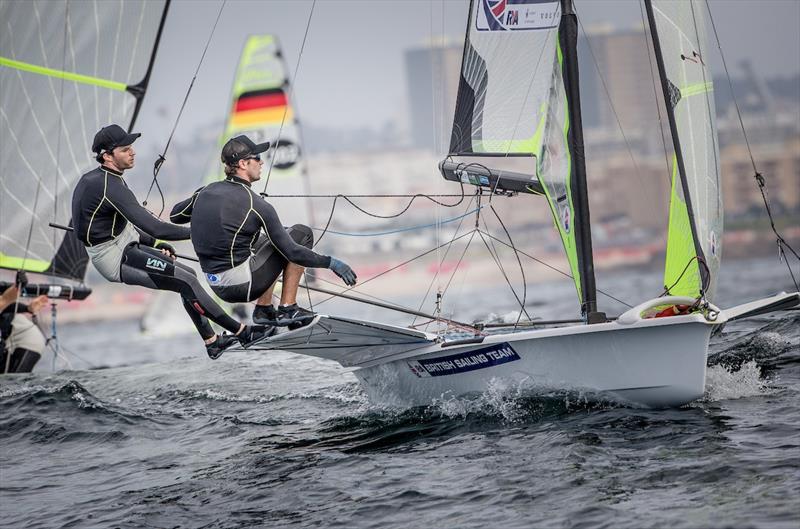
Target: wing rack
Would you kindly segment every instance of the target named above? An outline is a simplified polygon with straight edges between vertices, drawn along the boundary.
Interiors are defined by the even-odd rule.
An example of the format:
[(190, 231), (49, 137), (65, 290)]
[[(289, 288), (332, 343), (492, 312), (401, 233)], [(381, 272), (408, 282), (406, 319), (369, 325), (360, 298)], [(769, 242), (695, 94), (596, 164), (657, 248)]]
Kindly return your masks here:
[(401, 327), (366, 321), (322, 315), (317, 315), (311, 323), (301, 328), (276, 335), (248, 347), (247, 351), (258, 350), (281, 350), (338, 361), (343, 367), (358, 367), (378, 361), (382, 358), (417, 350), (437, 343), (437, 335)]

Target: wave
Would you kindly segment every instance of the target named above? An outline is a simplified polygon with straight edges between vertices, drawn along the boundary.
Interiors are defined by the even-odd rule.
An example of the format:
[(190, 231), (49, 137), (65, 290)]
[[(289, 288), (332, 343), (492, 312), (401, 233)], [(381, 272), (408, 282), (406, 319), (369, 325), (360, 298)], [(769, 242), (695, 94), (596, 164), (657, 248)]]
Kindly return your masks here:
[(76, 412), (83, 414), (93, 414), (110, 418), (115, 423), (123, 423), (129, 425), (139, 424), (142, 420), (153, 420), (153, 418), (130, 410), (118, 405), (105, 402), (95, 396), (76, 380), (70, 380), (59, 384), (51, 385), (38, 384), (34, 385), (25, 384), (21, 386), (10, 388), (0, 392), (0, 407), (3, 411), (3, 417), (16, 418), (34, 415), (39, 416), (54, 415), (58, 417), (71, 417)]
[(293, 400), (326, 400), (344, 404), (369, 405), (367, 397), (358, 383), (347, 383), (328, 387), (309, 392), (289, 392), (281, 394), (266, 394), (256, 395), (231, 393), (214, 389), (177, 389), (166, 392), (159, 395), (170, 400), (185, 402), (198, 400), (203, 401), (230, 402), (262, 404)]

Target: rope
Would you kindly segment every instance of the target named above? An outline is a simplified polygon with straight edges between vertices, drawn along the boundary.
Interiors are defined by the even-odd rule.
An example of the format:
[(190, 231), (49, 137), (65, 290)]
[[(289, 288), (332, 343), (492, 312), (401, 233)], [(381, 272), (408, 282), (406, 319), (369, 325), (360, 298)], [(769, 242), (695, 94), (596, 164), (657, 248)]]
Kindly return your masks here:
[(659, 104), (656, 75), (653, 63), (653, 57), (654, 53), (651, 47), (651, 37), (647, 36), (652, 34), (647, 22), (643, 4), (641, 1), (639, 4), (642, 23), (645, 30), (645, 40), (647, 48), (648, 59), (651, 76), (654, 98), (658, 119), (658, 125), (664, 154), (666, 173), (668, 182), (671, 182), (671, 174), (669, 158), (660, 104)]
[[(59, 106), (58, 129), (58, 134), (55, 165), (55, 179), (53, 208), (54, 207), (53, 217), (56, 221), (58, 218), (59, 175), (61, 174), (60, 161), (60, 153), (62, 137), (61, 133), (63, 125), (63, 99), (65, 79), (62, 76), (59, 91)], [(66, 55), (68, 46), (69, 12), (69, 0), (65, 5), (65, 17), (63, 41), (62, 64), (62, 71), (66, 71)], [(53, 231), (53, 247), (56, 251), (53, 257), (53, 264), (51, 272), (51, 280), (55, 281), (55, 277), (57, 266), (57, 260), (59, 256), (57, 246), (57, 232)]]
[(496, 211), (493, 206), (490, 207), (498, 220), (506, 235), (517, 259), (519, 265), (522, 278), (523, 288), (523, 295), (522, 300), (520, 303), (521, 308), (514, 326), (515, 330), (524, 312), (530, 321), (532, 319), (525, 309), (525, 304), (527, 297), (527, 282), (523, 266), (519, 255), (508, 230), (499, 215)]
[[(688, 270), (692, 262), (696, 260), (698, 261), (698, 266), (702, 266), (705, 272), (706, 276), (710, 276), (710, 272), (708, 268), (707, 264), (704, 259), (698, 256), (693, 256), (687, 263), (683, 270), (678, 277), (671, 286), (664, 286), (664, 291), (658, 296), (661, 297), (668, 295), (671, 295), (671, 291), (681, 280)], [(704, 293), (701, 288), (699, 300), (704, 297)]]
[[(361, 281), (359, 281), (358, 286), (349, 288), (341, 292), (347, 292), (359, 288), (372, 281), (397, 269), (402, 267), (435, 251), (442, 247), (452, 243), (470, 234), (470, 232), (468, 232), (448, 242), (426, 251), (418, 255), (400, 263), (368, 279)], [(337, 296), (331, 296), (317, 303), (318, 306)]]
[(208, 38), (193, 77), (186, 92), (184, 99), (174, 124), (163, 151), (154, 163), (153, 174), (153, 178), (150, 185), (145, 199), (142, 204), (146, 206), (154, 185), (155, 185), (160, 195), (162, 204), (158, 217), (162, 216), (165, 206), (165, 201), (163, 192), (157, 180), (158, 174), (163, 164), (166, 160), (165, 156), (168, 150), (184, 110), (198, 74), (203, 62), (221, 16), (227, 1), (223, 0), (210, 34)]
[(468, 216), (487, 206), (481, 206), (458, 216), (433, 223), (402, 228), (380, 232), (364, 233), (353, 233), (341, 232), (333, 230), (326, 230), (319, 228), (311, 228), (316, 231), (326, 231), (329, 233), (342, 236), (359, 237), (369, 237), (386, 235), (411, 231), (428, 228), (435, 227), (442, 224), (450, 223)]
[[(290, 103), (293, 98), (294, 89), (296, 80), (310, 27), (311, 22), (314, 10), (316, 4), (316, 0), (314, 0), (311, 7), (307, 22), (303, 39), (293, 75), (290, 81), (289, 97), (288, 99)], [(289, 106), (285, 105), (281, 121), (275, 146), (279, 144), (282, 132)], [(275, 154), (270, 159), (270, 163), (264, 185), (263, 191), (265, 193), (270, 179), (275, 159)]]
[(775, 225), (771, 209), (765, 188), (765, 180), (762, 174), (757, 167), (746, 131), (741, 112), (733, 87), (732, 82), (716, 28), (710, 5), (707, 4), (707, 8), (712, 27), (722, 61), (729, 87), (745, 142), (747, 150), (753, 169), (754, 173), (753, 177), (757, 184), (767, 213), (769, 218), (771, 228), (776, 237), (776, 242), (778, 247), (779, 259), (786, 263), (789, 273), (796, 290), (800, 292), (800, 287), (789, 263), (785, 251), (787, 247), (797, 260), (800, 261), (800, 256), (779, 233)]
[[(457, 238), (463, 222), (462, 218), (457, 227), (451, 240), (443, 244), (437, 239), (436, 255), (437, 269), (419, 305), (418, 311), (421, 311), (430, 292), (440, 275), (442, 264), (449, 254), (452, 244)], [(443, 256), (440, 257), (439, 249), (446, 245), (447, 247)], [(472, 196), (467, 206), (468, 208), (478, 195), (477, 194)], [(412, 321), (412, 325), (416, 322), (416, 318)]]
[[(338, 199), (341, 198), (345, 200), (355, 208), (365, 214), (372, 217), (386, 219), (399, 217), (409, 209), (416, 198), (425, 198), (441, 206), (448, 207), (455, 207), (462, 203), (465, 197), (463, 184), (461, 184), (461, 195), (455, 195), (460, 197), (458, 201), (453, 204), (447, 204), (435, 199), (436, 195), (414, 194), (416, 195), (363, 195), (366, 196), (386, 196), (391, 197), (396, 196), (405, 197), (409, 196), (412, 198), (405, 207), (398, 213), (390, 215), (381, 215), (372, 213), (357, 205), (347, 196), (341, 194), (335, 195), (325, 195), (328, 197), (333, 197), (334, 199), (328, 219), (324, 228), (316, 231), (322, 231), (321, 235), (318, 237), (312, 248), (317, 246), (328, 231), (334, 215)], [(261, 193), (262, 196), (269, 197), (265, 193)], [(453, 196), (451, 195), (442, 195), (445, 196)]]
[[(557, 268), (552, 265), (521, 250), (516, 249), (516, 252), (531, 259), (540, 264), (574, 281), (574, 279), (572, 275)], [(598, 292), (615, 301), (632, 309), (633, 305), (621, 300), (606, 292), (600, 289), (597, 289)], [(503, 244), (511, 248), (512, 246), (488, 233), (483, 233), (487, 236), (502, 244)]]

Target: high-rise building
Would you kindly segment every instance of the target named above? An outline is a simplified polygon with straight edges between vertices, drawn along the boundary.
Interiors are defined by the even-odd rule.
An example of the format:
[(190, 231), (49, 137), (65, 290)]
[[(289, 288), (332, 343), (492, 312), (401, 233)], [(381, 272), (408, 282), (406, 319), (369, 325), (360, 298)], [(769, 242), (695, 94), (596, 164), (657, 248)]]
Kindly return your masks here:
[(588, 128), (598, 128), (610, 131), (619, 131), (620, 126), (627, 135), (639, 131), (658, 135), (658, 113), (655, 101), (663, 101), (660, 84), (652, 80), (658, 76), (652, 49), (642, 29), (627, 29), (621, 30), (604, 27), (589, 30), (578, 42), (581, 84), (581, 100), (584, 126)]
[(416, 147), (431, 150), (441, 154), (448, 150), (460, 74), (462, 52), (463, 48), (462, 44), (435, 38), (431, 44), (407, 50), (405, 54), (406, 74), (409, 101), (411, 132), (411, 144)]

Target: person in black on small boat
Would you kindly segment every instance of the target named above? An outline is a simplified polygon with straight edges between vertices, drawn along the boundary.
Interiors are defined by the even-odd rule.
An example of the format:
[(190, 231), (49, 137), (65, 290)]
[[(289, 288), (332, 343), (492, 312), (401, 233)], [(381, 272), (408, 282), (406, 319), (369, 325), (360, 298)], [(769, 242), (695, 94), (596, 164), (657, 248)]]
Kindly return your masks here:
[[(228, 141), (222, 149), (221, 158), (227, 178), (199, 189), (172, 209), (170, 219), (175, 224), (191, 222), (191, 239), (202, 269), (213, 291), (223, 300), (233, 303), (256, 301), (253, 317), (253, 322), (267, 325), (284, 326), (294, 329), (308, 324), (316, 316), (313, 312), (300, 307), (296, 303), (297, 290), (305, 267), (329, 268), (349, 286), (355, 286), (357, 276), (347, 264), (335, 258), (312, 251), (313, 233), (309, 227), (297, 223), (287, 229), (283, 225), (275, 209), (251, 188), (251, 184), (259, 180), (264, 162), (259, 155), (269, 149), (269, 143), (256, 144), (246, 136), (240, 135)], [(282, 272), (283, 280), (280, 304), (276, 310), (272, 303), (273, 288)]]
[[(239, 342), (245, 347), (269, 334), (269, 330), (264, 326), (245, 326), (227, 315), (203, 288), (193, 269), (175, 261), (175, 249), (163, 240), (170, 241), (190, 239), (190, 229), (161, 221), (139, 204), (123, 178), (124, 171), (134, 167), (135, 153), (132, 143), (139, 137), (140, 133), (128, 133), (118, 125), (108, 125), (95, 135), (92, 147), (100, 166), (83, 175), (77, 184), (72, 196), (72, 211), (75, 235), (84, 245), (96, 269), (109, 281), (141, 286), (152, 289), (173, 291), (181, 295), (185, 309), (205, 343), (208, 356), (215, 360), (229, 347)], [(208, 318), (231, 333), (217, 336), (209, 324)]]
[(13, 285), (6, 288), (0, 295), (0, 373), (27, 373), (31, 372), (40, 358), (46, 343), (45, 338), (38, 326), (23, 314), (27, 314), (33, 318), (47, 303), (47, 296), (43, 295), (36, 297), (27, 304), (18, 302), (19, 286)]

